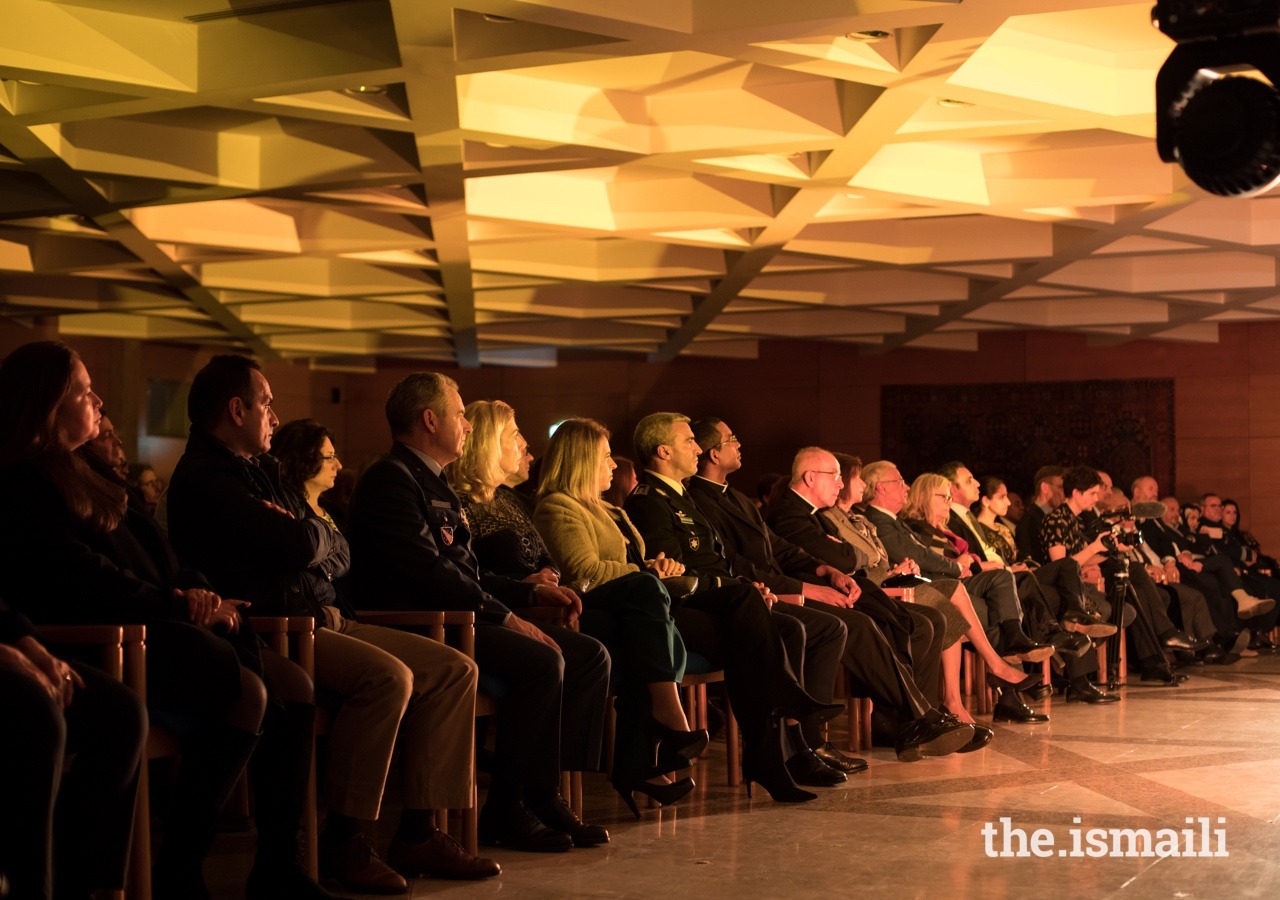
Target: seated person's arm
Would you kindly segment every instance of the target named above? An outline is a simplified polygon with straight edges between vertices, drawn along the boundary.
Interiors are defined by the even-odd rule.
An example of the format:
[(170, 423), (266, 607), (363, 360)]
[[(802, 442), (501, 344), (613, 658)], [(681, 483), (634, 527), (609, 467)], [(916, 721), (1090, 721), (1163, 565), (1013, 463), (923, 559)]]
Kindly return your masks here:
[(601, 557), (588, 512), (581, 504), (553, 495), (540, 502), (534, 516), (534, 523), (562, 573), (563, 582), (570, 585), (588, 584), (595, 587), (638, 569), (624, 560), (606, 560)]

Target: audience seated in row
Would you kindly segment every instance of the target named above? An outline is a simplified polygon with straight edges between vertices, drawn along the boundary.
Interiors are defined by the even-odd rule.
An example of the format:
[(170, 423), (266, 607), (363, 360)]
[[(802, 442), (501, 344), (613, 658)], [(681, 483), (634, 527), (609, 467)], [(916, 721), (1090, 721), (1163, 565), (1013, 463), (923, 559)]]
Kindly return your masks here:
[[(1042, 467), (1025, 511), (997, 476), (980, 481), (958, 460), (907, 482), (897, 467), (806, 446), (795, 454), (791, 474), (758, 485), (755, 500), (729, 484), (742, 465), (742, 440), (723, 420), (657, 412), (641, 419), (632, 436), (636, 461), (612, 454), (607, 429), (589, 418), (563, 421), (535, 463), (510, 405), (495, 399), (464, 404), (455, 381), (431, 372), (403, 378), (386, 399), (391, 449), (362, 473), (347, 504), (333, 435), (311, 418), (280, 425), (262, 369), (246, 356), (217, 356), (194, 378), (188, 406), (192, 433), (165, 497), (168, 531), (153, 516), (164, 487), (151, 467), (131, 467), (82, 361), (64, 344), (43, 341), (16, 350), (0, 367), (0, 478), (10, 490), (0, 596), (0, 704), (29, 726), (3, 760), (33, 776), (7, 788), (0, 830), (0, 865), (22, 897), (81, 896), (122, 886), (147, 716), (178, 734), (183, 756), (167, 806), (152, 882), (156, 898), (207, 898), (202, 871), (219, 811), (245, 769), (256, 792), (257, 851), (246, 897), (331, 898), (298, 864), (298, 838), (313, 750), (317, 687), (332, 715), (322, 787), (321, 872), (350, 891), (404, 894), (408, 877), (487, 878), (500, 870), (435, 828), (436, 811), (473, 804), (477, 690), (485, 690), (498, 708), (492, 769), (478, 824), (482, 844), (553, 853), (610, 841), (606, 828), (581, 821), (558, 791), (560, 771), (599, 771), (611, 682), (617, 716), (611, 782), (635, 816), (637, 793), (668, 806), (693, 790), (687, 770), (709, 739), (686, 719), (677, 688), (691, 659), (720, 669), (744, 739), (743, 772), (779, 802), (802, 802), (868, 768), (827, 741), (824, 724), (843, 709), (832, 694), (842, 669), (855, 695), (874, 699), (874, 734), (903, 760), (982, 750), (996, 736), (963, 707), (960, 642), (970, 641), (997, 692), (996, 722), (1046, 722), (1028, 703), (1049, 694), (1037, 664), (1050, 658), (1067, 702), (1112, 703), (1120, 696), (1097, 681), (1095, 644), (1125, 629), (1142, 681), (1176, 687), (1183, 665), (1226, 664), (1264, 647), (1277, 618), (1280, 568), (1239, 525), (1239, 505), (1209, 493), (1191, 508), (1165, 497), (1163, 516), (1138, 522), (1104, 471)], [(146, 624), (149, 707), (80, 659), (62, 660), (39, 639), (42, 624)], [(405, 631), (362, 623), (356, 610), (459, 610), (475, 614), (475, 662), (451, 647)], [(253, 635), (250, 613), (315, 619), (315, 682)], [(384, 862), (363, 824), (379, 817), (395, 748), (400, 747), (403, 810)], [(1149, 512), (1160, 486), (1148, 476), (1132, 484), (1133, 502)], [(914, 587), (914, 604), (886, 593), (900, 583)]]

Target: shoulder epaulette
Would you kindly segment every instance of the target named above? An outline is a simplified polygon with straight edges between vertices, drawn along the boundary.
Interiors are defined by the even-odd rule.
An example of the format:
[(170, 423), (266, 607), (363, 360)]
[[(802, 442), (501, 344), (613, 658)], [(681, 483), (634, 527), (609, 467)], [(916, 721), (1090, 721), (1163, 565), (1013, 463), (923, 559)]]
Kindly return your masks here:
[(648, 495), (650, 488), (648, 484), (639, 484), (633, 489), (632, 494), (641, 496)]

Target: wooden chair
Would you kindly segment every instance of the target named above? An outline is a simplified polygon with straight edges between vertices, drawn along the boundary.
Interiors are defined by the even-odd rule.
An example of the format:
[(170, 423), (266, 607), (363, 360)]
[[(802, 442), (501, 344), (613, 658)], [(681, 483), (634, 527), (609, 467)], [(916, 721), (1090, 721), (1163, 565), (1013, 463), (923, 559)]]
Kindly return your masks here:
[[(706, 685), (714, 683), (720, 683), (725, 680), (724, 671), (716, 668), (708, 659), (693, 651), (687, 651), (686, 672), (679, 685), (690, 727), (695, 729), (708, 727)], [(724, 699), (726, 738), (727, 784), (732, 787), (742, 784), (740, 736), (737, 722), (726, 692)], [(703, 758), (708, 753), (704, 749)]]
[[(298, 664), (314, 682), (315, 657), (314, 652), (315, 619), (309, 616), (271, 617), (265, 616), (252, 616), (251, 621), (253, 629), (274, 652)], [(318, 836), (317, 763), (315, 751), (313, 746), (310, 770), (302, 823), (303, 864), (311, 878), (318, 878)], [(328, 712), (317, 707), (315, 729), (316, 738), (328, 734), (330, 724)], [(242, 809), (247, 813), (247, 775), (242, 777), (240, 792)]]
[[(145, 625), (103, 625), (69, 626), (41, 626), (40, 633), (49, 643), (57, 645), (95, 647), (100, 648), (102, 669), (107, 675), (123, 682), (134, 691), (145, 705), (146, 688)], [(146, 748), (139, 772), (130, 856), (125, 895), (131, 900), (151, 900), (151, 838), (148, 760), (178, 754), (179, 742), (177, 736), (152, 724), (148, 729)]]

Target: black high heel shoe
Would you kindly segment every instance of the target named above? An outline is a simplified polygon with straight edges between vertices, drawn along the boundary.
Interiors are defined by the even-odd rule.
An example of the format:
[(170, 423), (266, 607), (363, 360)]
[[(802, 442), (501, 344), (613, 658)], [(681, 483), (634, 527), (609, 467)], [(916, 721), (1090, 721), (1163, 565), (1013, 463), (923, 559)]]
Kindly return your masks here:
[(1014, 691), (1029, 691), (1041, 682), (1042, 676), (1039, 672), (1027, 676), (1019, 682), (1011, 682), (1000, 678), (989, 671), (986, 675), (987, 684), (993, 688)]
[(692, 760), (700, 755), (709, 743), (709, 735), (706, 729), (696, 729), (688, 731), (683, 731), (670, 728), (654, 718), (650, 718), (649, 727), (664, 749), (688, 760)]
[(640, 793), (653, 800), (661, 806), (667, 806), (675, 803), (689, 794), (696, 785), (692, 778), (686, 777), (674, 782), (660, 785), (645, 781), (636, 782), (626, 789), (615, 786), (617, 791), (638, 821), (641, 817), (639, 809), (633, 797), (633, 793)]
[(752, 783), (759, 783), (769, 794), (775, 802), (804, 802), (816, 799), (817, 795), (796, 785), (785, 764), (781, 743), (780, 729), (775, 722), (770, 728), (762, 743), (756, 745), (743, 759), (743, 772), (747, 787), (748, 798), (752, 798)]

